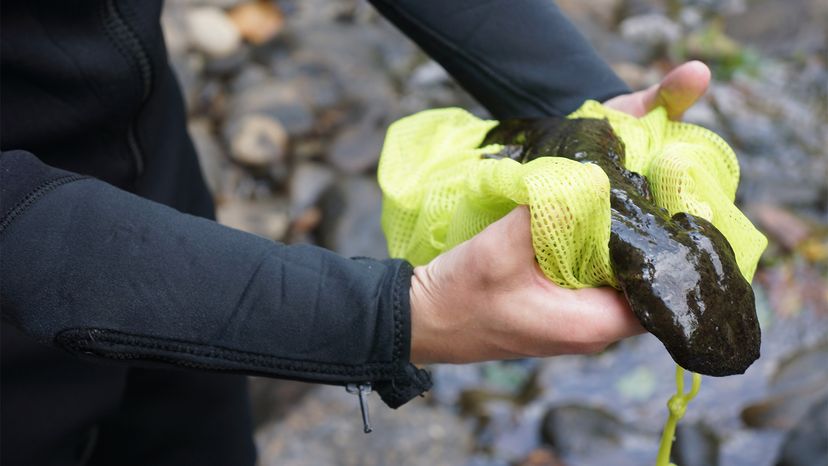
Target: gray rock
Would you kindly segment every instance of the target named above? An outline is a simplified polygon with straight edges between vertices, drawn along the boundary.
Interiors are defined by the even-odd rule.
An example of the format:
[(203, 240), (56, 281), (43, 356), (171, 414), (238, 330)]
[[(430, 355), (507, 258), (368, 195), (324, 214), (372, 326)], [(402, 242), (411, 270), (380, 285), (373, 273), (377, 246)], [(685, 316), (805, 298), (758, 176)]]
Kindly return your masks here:
[(279, 199), (253, 200), (232, 199), (220, 204), (217, 209), (217, 218), (219, 223), (273, 240), (281, 240), (287, 231), (289, 224), (289, 219), (286, 201)]
[(553, 407), (546, 412), (541, 423), (541, 431), (542, 439), (563, 455), (582, 455), (588, 453), (594, 453), (601, 450), (613, 450), (618, 448), (622, 441), (623, 431), (629, 429), (621, 421), (605, 410), (583, 405), (566, 405)]
[(236, 93), (243, 92), (245, 89), (262, 84), (270, 77), (268, 70), (263, 66), (252, 64), (247, 64), (232, 78), (228, 85), (229, 89), (232, 93)]
[(302, 98), (296, 89), (283, 82), (270, 81), (247, 88), (235, 96), (230, 105), (229, 112), (229, 119), (237, 118), (243, 115), (254, 113), (264, 114), (279, 121), (291, 136), (301, 135), (309, 131), (313, 126), (314, 118), (310, 104)]
[(223, 77), (237, 73), (250, 61), (250, 46), (242, 43), (234, 52), (227, 55), (216, 57), (208, 57), (205, 62), (204, 71), (208, 74), (214, 76)]
[(322, 164), (310, 162), (303, 162), (298, 165), (294, 171), (290, 183), (289, 191), (291, 219), (295, 219), (308, 209), (315, 205), (321, 196), (332, 184), (334, 180), (334, 172), (327, 166)]
[(235, 52), (241, 44), (241, 37), (238, 30), (222, 9), (206, 6), (191, 9), (187, 13), (186, 19), (190, 40), (194, 47), (212, 57), (225, 57)]
[(288, 138), (287, 132), (278, 120), (265, 114), (253, 113), (247, 114), (236, 120), (231, 120), (225, 129), (226, 137), (229, 142), (232, 157), (239, 162), (252, 167), (267, 167), (283, 161), (287, 150)]
[(652, 48), (663, 46), (671, 43), (677, 40), (680, 36), (682, 32), (680, 26), (665, 16), (660, 14), (653, 13), (629, 17), (623, 20), (619, 26), (620, 31), (623, 38), (641, 46)]
[(679, 423), (676, 430), (675, 439), (672, 451), (671, 460), (672, 462), (681, 466), (719, 466), (719, 440), (714, 431), (705, 425), (695, 424)]
[(268, 425), (258, 431), (256, 438), (262, 466), (278, 465), (284, 466), (328, 465), (351, 466), (423, 466), (464, 464), (471, 448), (470, 430), (449, 410), (429, 406), (417, 398), (398, 410), (392, 410), (384, 406), (375, 394), (369, 396), (369, 409), (374, 431), (367, 435), (362, 432), (362, 423), (357, 399), (340, 387), (320, 387), (307, 396), (283, 421)]
[(807, 415), (788, 435), (782, 447), (776, 466), (805, 466), (828, 465), (828, 396), (810, 409)]
[(342, 179), (326, 193), (322, 201), (323, 219), (320, 229), (320, 242), (324, 246), (348, 257), (361, 256), (380, 258), (387, 258), (387, 245), (380, 226), (381, 212), (381, 192), (374, 178), (353, 176)]
[(361, 119), (352, 126), (347, 127), (335, 137), (330, 149), (327, 159), (331, 164), (344, 173), (351, 174), (357, 174), (365, 172), (377, 164), (382, 148), (386, 125), (381, 117), (369, 114)]

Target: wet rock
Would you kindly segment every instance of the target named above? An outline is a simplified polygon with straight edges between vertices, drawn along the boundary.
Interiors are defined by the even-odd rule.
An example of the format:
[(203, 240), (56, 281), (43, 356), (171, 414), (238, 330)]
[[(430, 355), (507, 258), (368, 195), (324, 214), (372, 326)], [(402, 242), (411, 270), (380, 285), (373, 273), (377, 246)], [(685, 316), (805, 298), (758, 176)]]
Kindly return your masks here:
[(750, 427), (759, 428), (792, 428), (817, 400), (828, 397), (828, 374), (824, 370), (825, 362), (828, 358), (828, 342), (816, 347), (800, 351), (781, 363), (779, 368), (774, 374), (768, 387), (769, 397), (745, 407), (741, 414), (743, 422)]
[(258, 85), (247, 88), (235, 96), (230, 106), (229, 113), (231, 119), (250, 113), (261, 113), (279, 121), (291, 136), (297, 136), (306, 133), (313, 127), (314, 117), (310, 106), (295, 89), (282, 82), (269, 81)]
[(541, 439), (539, 434), (541, 419), (543, 414), (542, 407), (538, 406), (527, 409), (516, 409), (511, 402), (503, 400), (488, 402), (482, 430), (479, 432), (477, 444), (497, 458), (510, 463), (514, 463), (521, 460), (540, 447)]
[(789, 433), (782, 447), (776, 466), (803, 466), (828, 465), (828, 396), (811, 408), (808, 413), (796, 427)]
[(375, 180), (370, 177), (353, 176), (344, 178), (325, 194), (322, 205), (324, 215), (320, 230), (320, 240), (322, 245), (348, 257), (364, 256), (382, 259), (387, 257), (387, 245), (380, 226), (381, 210), (381, 192)]
[(189, 10), (186, 17), (191, 43), (199, 50), (215, 58), (228, 56), (236, 51), (241, 43), (241, 37), (238, 30), (222, 9), (211, 7), (200, 7)]
[(230, 121), (226, 128), (226, 137), (229, 142), (232, 157), (239, 162), (254, 167), (268, 167), (273, 164), (283, 161), (286, 152), (288, 141), (288, 136), (287, 132), (279, 121), (264, 114), (247, 114), (239, 119)]
[(609, 450), (617, 448), (621, 442), (622, 432), (628, 429), (624, 424), (609, 412), (598, 408), (581, 405), (566, 405), (554, 407), (548, 410), (544, 416), (541, 425), (541, 433), (543, 441), (552, 446), (554, 450), (564, 455), (579, 455), (602, 450)]
[(362, 173), (375, 166), (378, 162), (384, 138), (385, 130), (384, 121), (380, 115), (373, 114), (365, 117), (352, 126), (346, 127), (333, 141), (327, 160), (343, 173), (352, 174)]
[(279, 199), (254, 200), (232, 199), (220, 204), (217, 209), (217, 218), (219, 223), (273, 240), (281, 240), (287, 231), (289, 224), (289, 218), (287, 210), (287, 203)]
[(319, 163), (309, 162), (303, 162), (298, 165), (294, 171), (290, 183), (290, 212), (292, 218), (296, 218), (308, 209), (315, 205), (321, 196), (334, 182), (334, 172), (327, 166)]
[(696, 424), (688, 424), (686, 422), (678, 424), (676, 431), (674, 444), (672, 450), (671, 461), (681, 466), (719, 466), (719, 441), (715, 433), (712, 429), (704, 425)]
[(210, 122), (205, 119), (192, 119), (188, 124), (188, 131), (193, 141), (199, 160), (203, 175), (210, 191), (214, 194), (221, 192), (223, 175), (227, 162), (222, 149), (216, 139), (213, 135)]
[(432, 407), (416, 399), (397, 410), (387, 409), (374, 394), (369, 397), (370, 414), (374, 430), (370, 435), (364, 434), (357, 399), (340, 387), (321, 387), (310, 394), (284, 420), (261, 428), (256, 437), (261, 465), (297, 466), (314, 465), (362, 466), (381, 465), (408, 466), (463, 465), (471, 448), (470, 430), (450, 410)]
[(250, 1), (241, 4), (231, 9), (229, 13), (230, 20), (233, 22), (243, 38), (253, 44), (262, 44), (272, 39), (283, 29), (284, 19), (282, 14), (278, 7), (272, 2), (268, 1)]

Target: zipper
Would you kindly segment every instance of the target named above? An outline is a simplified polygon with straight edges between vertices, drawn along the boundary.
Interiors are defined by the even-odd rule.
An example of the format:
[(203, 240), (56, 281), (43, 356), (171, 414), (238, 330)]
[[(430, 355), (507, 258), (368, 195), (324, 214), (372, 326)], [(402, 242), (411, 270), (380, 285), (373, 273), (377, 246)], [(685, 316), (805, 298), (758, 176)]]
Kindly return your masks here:
[[(137, 35), (127, 22), (117, 7), (114, 0), (105, 0), (102, 13), (104, 27), (109, 38), (123, 55), (127, 57), (138, 70), (141, 83), (141, 107), (148, 100), (152, 87), (152, 67), (149, 56)], [(126, 133), (127, 144), (132, 157), (135, 168), (135, 178), (139, 177), (144, 171), (144, 156), (139, 145), (136, 132), (137, 114), (130, 122)]]
[(368, 401), (367, 398), (372, 391), (372, 384), (369, 382), (364, 382), (362, 383), (351, 383), (346, 385), (346, 391), (357, 396), (359, 401), (359, 405), (361, 413), (363, 425), (363, 432), (367, 434), (372, 432), (373, 428), (370, 422)]

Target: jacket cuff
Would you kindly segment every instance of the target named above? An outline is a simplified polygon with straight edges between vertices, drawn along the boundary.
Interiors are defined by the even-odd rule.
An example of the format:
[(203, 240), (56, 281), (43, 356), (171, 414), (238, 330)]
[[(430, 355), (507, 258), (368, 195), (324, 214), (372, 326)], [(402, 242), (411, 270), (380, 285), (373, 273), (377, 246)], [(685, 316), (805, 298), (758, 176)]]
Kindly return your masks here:
[(432, 387), (431, 376), (427, 370), (418, 368), (410, 362), (411, 334), (410, 288), (413, 269), (409, 263), (401, 260), (386, 260), (386, 264), (392, 267), (398, 265), (392, 284), (391, 296), (395, 327), (393, 359), (396, 367), (393, 372), (390, 380), (382, 380), (374, 383), (374, 388), (384, 402), (390, 407), (396, 409), (412, 399), (421, 395)]

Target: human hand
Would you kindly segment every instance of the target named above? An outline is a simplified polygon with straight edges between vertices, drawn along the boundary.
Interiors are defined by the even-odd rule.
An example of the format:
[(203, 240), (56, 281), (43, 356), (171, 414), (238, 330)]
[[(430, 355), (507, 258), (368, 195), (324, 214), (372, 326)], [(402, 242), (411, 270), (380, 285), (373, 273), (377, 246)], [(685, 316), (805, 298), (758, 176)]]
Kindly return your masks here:
[(612, 288), (565, 289), (548, 280), (537, 265), (531, 237), (529, 208), (520, 206), (469, 240), (442, 254), (425, 266), (415, 268), (410, 294), (411, 300), (412, 337), (411, 361), (417, 363), (464, 363), (482, 361), (599, 352), (612, 342), (644, 331), (622, 295)]
[(637, 117), (641, 117), (657, 106), (665, 106), (670, 119), (679, 120), (685, 111), (691, 107), (707, 90), (711, 77), (711, 72), (705, 64), (699, 61), (690, 61), (679, 66), (666, 75), (662, 81), (644, 90), (615, 97), (605, 102), (605, 106), (616, 109)]
[[(613, 342), (644, 331), (621, 294), (612, 288), (567, 289), (557, 286), (545, 277), (536, 263), (531, 238), (529, 209), (521, 206), (476, 236), (436, 258), (426, 266), (416, 268), (411, 287), (412, 341), (411, 360), (417, 363), (441, 362), (460, 363), (513, 358), (598, 352)], [(659, 105), (666, 107), (670, 119), (677, 119), (704, 94), (710, 82), (710, 69), (700, 61), (691, 61), (676, 68), (659, 83), (644, 90), (616, 97), (605, 102), (606, 106), (640, 117)]]

